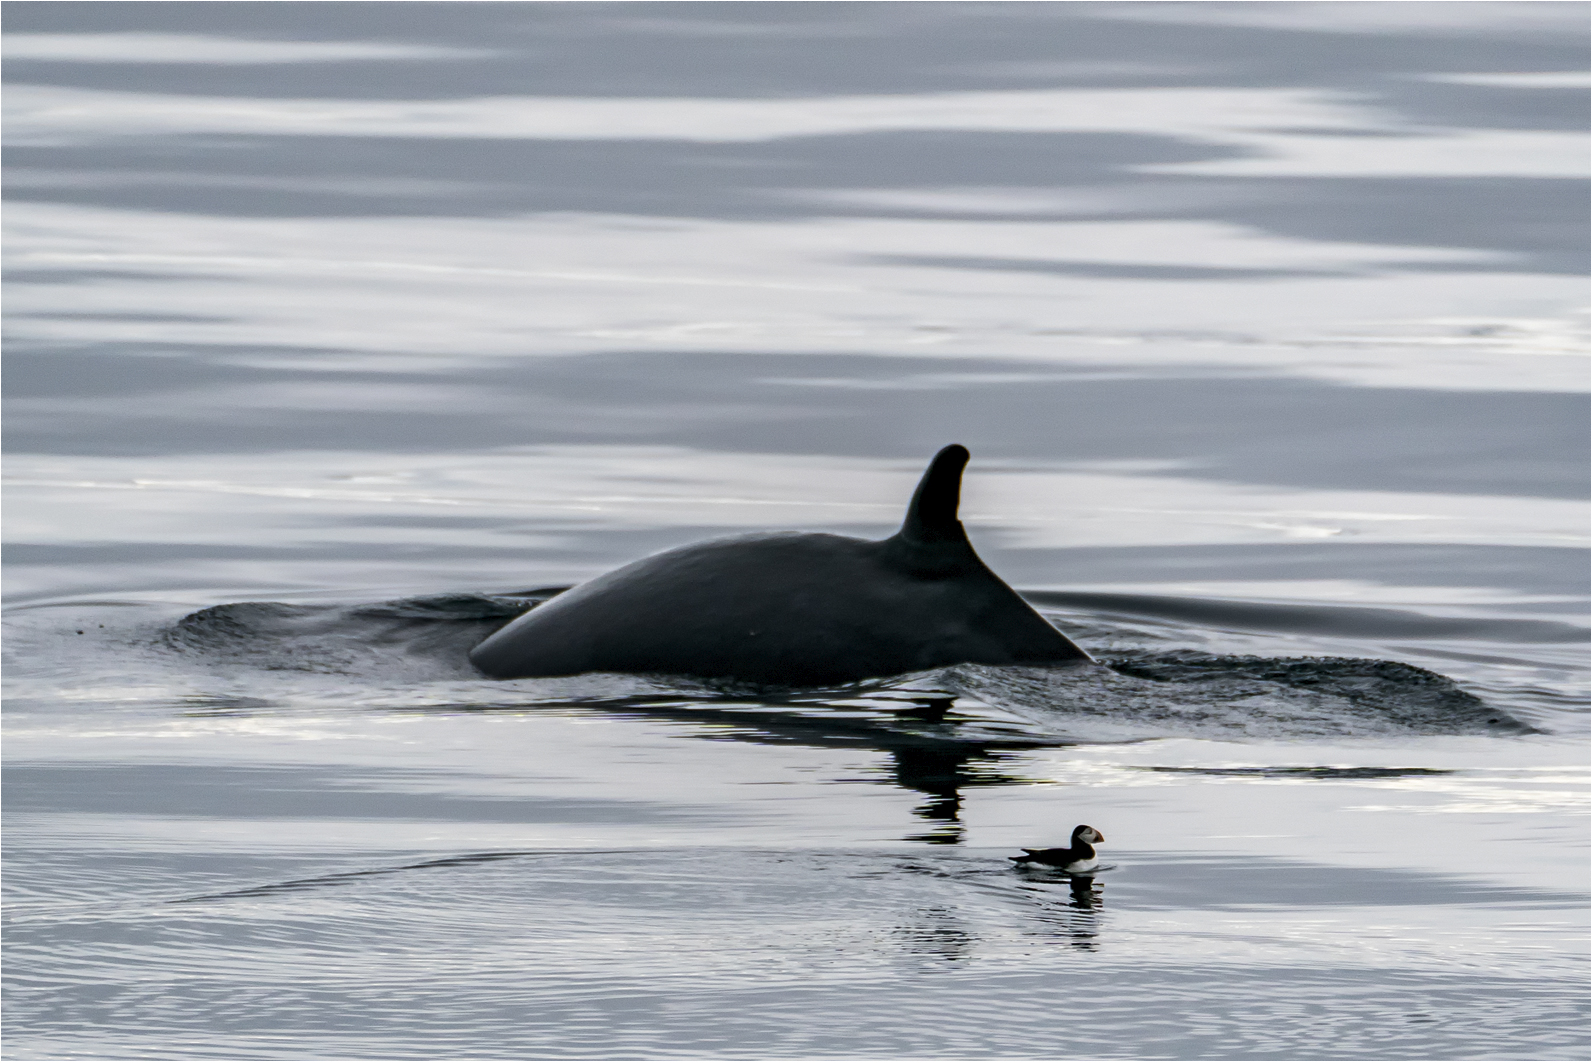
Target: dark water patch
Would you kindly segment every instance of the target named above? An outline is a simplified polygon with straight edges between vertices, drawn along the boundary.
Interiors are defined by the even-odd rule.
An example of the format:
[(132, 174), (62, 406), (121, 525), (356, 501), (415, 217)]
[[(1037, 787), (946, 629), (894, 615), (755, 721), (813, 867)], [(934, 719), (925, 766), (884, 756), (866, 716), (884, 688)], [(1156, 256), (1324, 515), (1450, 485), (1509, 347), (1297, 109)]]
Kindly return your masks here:
[(1586, 89), (1569, 86), (1521, 86), (1465, 84), (1409, 78), (1389, 78), (1378, 87), (1385, 102), (1416, 123), (1457, 127), (1504, 129), (1584, 131), (1589, 127), (1589, 99)]
[(1060, 276), (1074, 276), (1101, 279), (1207, 281), (1246, 280), (1259, 281), (1305, 277), (1342, 277), (1356, 275), (1342, 271), (1125, 264), (1054, 259), (1019, 259), (965, 256), (892, 256), (869, 256), (865, 261), (930, 268), (983, 270), (1005, 272), (1024, 272)]
[(295, 378), (298, 374), (238, 363), (238, 358), (309, 357), (338, 353), (324, 349), (267, 347), (196, 347), (186, 344), (117, 343), (111, 346), (86, 348), (70, 345), (33, 346), (20, 344), (6, 355), (9, 398), (135, 394), (166, 394), (233, 385), (245, 386)]
[(223, 275), (210, 273), (180, 273), (164, 272), (148, 267), (136, 269), (15, 268), (6, 269), (7, 282), (13, 284), (87, 284), (101, 281), (155, 283), (171, 281), (180, 282), (203, 282), (207, 284), (236, 283), (235, 279)]
[(131, 311), (117, 312), (61, 312), (48, 312), (15, 313), (8, 316), (10, 320), (23, 321), (41, 320), (46, 321), (111, 321), (116, 322), (202, 324), (234, 322), (235, 317), (178, 313), (156, 313)]
[(70, 567), (96, 565), (140, 565), (211, 560), (256, 561), (300, 559), (316, 556), (344, 557), (369, 556), (369, 550), (354, 545), (334, 546), (331, 550), (203, 543), (146, 542), (80, 543), (40, 543), (17, 542), (5, 544), (7, 564)]
[[(1061, 575), (1080, 584), (1211, 581), (1345, 580), (1397, 586), (1429, 586), (1506, 589), (1524, 596), (1588, 595), (1589, 587), (1587, 552), (1581, 547), (1440, 543), (1373, 543), (1343, 540), (1326, 542), (1162, 545), (1001, 550), (1001, 568), (1015, 585), (1042, 584)], [(1146, 615), (1166, 604), (1189, 599), (1160, 595), (1123, 595), (1120, 606), (1133, 615)], [(1042, 607), (1094, 591), (1025, 591), (1026, 598)], [(1580, 603), (1567, 603), (1579, 613), (1586, 613)], [(1093, 603), (1081, 607), (1094, 611)]]
[(1584, 894), (1498, 885), (1484, 880), (1398, 868), (1360, 867), (1304, 861), (1259, 859), (1249, 856), (1165, 856), (1152, 857), (1149, 867), (1126, 855), (1109, 881), (1115, 903), (1145, 909), (1182, 907), (1213, 911), (1262, 906), (1303, 909), (1397, 906), (1504, 906), (1533, 909), (1579, 907), (1587, 901)]
[(1257, 778), (1346, 780), (1379, 779), (1447, 775), (1455, 773), (1450, 769), (1373, 767), (1299, 766), (1212, 768), (1130, 765), (1130, 770), (1183, 774), (1246, 778)]
[(281, 764), (237, 766), (175, 762), (116, 763), (8, 763), (3, 782), (7, 818), (52, 813), (178, 817), (195, 821), (218, 819), (270, 819), (429, 820), (458, 823), (623, 823), (663, 822), (714, 814), (705, 810), (636, 798), (582, 798), (528, 794), (499, 798), (447, 790), (452, 786), (473, 781), (433, 771), (341, 767), (337, 770)]
[[(1140, 133), (1018, 133), (957, 130), (890, 130), (793, 137), (754, 143), (703, 143), (669, 138), (595, 140), (446, 138), (447, 151), (437, 151), (426, 138), (345, 136), (155, 137), (85, 146), (16, 145), (8, 169), (46, 179), (12, 180), (8, 199), (249, 217), (363, 217), (376, 216), (503, 217), (535, 212), (580, 212), (765, 221), (880, 212), (807, 199), (805, 194), (835, 190), (983, 186), (1085, 187), (1112, 182), (1137, 166), (1198, 162), (1240, 157), (1236, 147)], [(174, 152), (193, 164), (187, 171), (168, 168)], [(46, 175), (69, 172), (84, 175), (71, 181), (49, 180)]]
[(1206, 217), (1255, 228), (1286, 238), (1434, 248), (1467, 248), (1498, 253), (1491, 261), (1475, 263), (1415, 263), (1397, 266), (1403, 272), (1491, 271), (1583, 275), (1588, 269), (1588, 203), (1583, 180), (1546, 177), (1380, 177), (1348, 178), (1312, 177), (1229, 182), (1232, 201), (1214, 209), (1179, 211), (1182, 218)]
[(1147, 617), (1180, 621), (1215, 629), (1390, 640), (1472, 640), (1499, 643), (1587, 643), (1588, 628), (1561, 622), (1507, 618), (1462, 618), (1438, 617), (1407, 610), (1326, 604), (1296, 605), (1170, 596), (1117, 593), (1038, 591), (1025, 594), (1030, 601), (1043, 606), (1064, 606), (1106, 616)]
[[(1512, 261), (1490, 257), (1467, 261), (1384, 261), (1350, 270), (1319, 270), (1126, 264), (1077, 260), (986, 258), (967, 256), (869, 256), (859, 261), (927, 268), (979, 270), (1107, 280), (1184, 281), (1206, 282), (1291, 280), (1306, 278), (1346, 278), (1405, 273), (1482, 272), (1544, 272), (1542, 261), (1535, 257), (1531, 266), (1519, 259)], [(1260, 338), (1238, 334), (1213, 334), (1188, 338), (1205, 342), (1254, 343)], [(1585, 265), (1585, 255), (1573, 257), (1571, 273)], [(996, 220), (981, 212), (982, 220)], [(1061, 331), (1047, 334), (1066, 335)]]
[[(428, 140), (373, 137), (148, 137), (87, 147), (11, 146), (8, 199), (247, 217), (508, 217), (541, 212), (582, 212), (763, 221), (840, 217), (1006, 221), (1217, 221), (1296, 239), (1498, 252), (1484, 263), (1407, 262), (1397, 268), (1411, 272), (1466, 270), (1572, 274), (1586, 272), (1587, 254), (1585, 181), (1550, 177), (1270, 177), (1263, 179), (1144, 174), (1136, 167), (1230, 158), (1233, 149), (1154, 136), (1125, 134), (896, 131), (792, 138), (749, 145), (670, 141), (447, 140), (448, 151), (437, 151)], [(1054, 203), (1020, 207), (993, 202), (978, 208), (847, 200), (850, 191), (983, 190), (993, 187), (1054, 191)], [(1160, 274), (1155, 268), (1087, 263), (1084, 275), (1125, 279), (1245, 280), (1243, 270)], [(74, 174), (74, 179), (18, 180), (29, 171)], [(994, 260), (941, 259), (959, 269)], [(169, 170), (173, 153), (189, 164), (182, 171)]]
[[(179, 4), (79, 5), (19, 2), (8, 6), (6, 29), (12, 33), (177, 32), (288, 40), (413, 42), (471, 50), (457, 57), (272, 63), (77, 62), (21, 58), (8, 61), (8, 79), (37, 83), (204, 95), (426, 99), (526, 93), (533, 95), (767, 97), (975, 90), (1011, 85), (1318, 86), (1377, 93), (1420, 124), (1466, 124), (1478, 87), (1437, 84), (1420, 93), (1402, 81), (1422, 72), (1561, 71), (1585, 67), (1585, 17), (1576, 3), (1538, 5), (1562, 20), (1503, 20), (1478, 32), (1458, 31), (1444, 18), (1368, 28), (1167, 23), (1137, 17), (1133, 7), (1047, 4), (995, 9), (984, 3), (946, 3), (904, 9), (895, 5), (774, 3), (730, 8), (718, 4), (470, 5), (411, 3), (382, 7), (330, 1), (301, 12), (255, 2), (186, 9)], [(1497, 105), (1470, 124), (1500, 125), (1500, 111), (1525, 116), (1535, 111), (1528, 92), (1494, 89)]]
[[(172, 574), (180, 574), (182, 562), (222, 561), (303, 563), (324, 561), (365, 562), (384, 557), (414, 561), (417, 551), (413, 543), (393, 544), (329, 539), (289, 546), (135, 541), (88, 543), (46, 543), (10, 542), (5, 545), (8, 566), (143, 568), (146, 572), (169, 565)], [(470, 558), (508, 568), (523, 564), (525, 547), (508, 544), (499, 547), (449, 544), (438, 545), (434, 552), (451, 560)], [(523, 517), (458, 518), (408, 525), (362, 517), (349, 519), (361, 526), (432, 526), (521, 530), (528, 523)], [(554, 544), (546, 526), (537, 527), (539, 553), (546, 557), (559, 555), (585, 560), (594, 552), (594, 543), (569, 542)], [(621, 537), (622, 541), (641, 541), (644, 553), (651, 551), (653, 543), (662, 540), (664, 545), (677, 545), (670, 536), (671, 528)], [(106, 485), (113, 489), (163, 491), (164, 485), (136, 484), (129, 480), (112, 480)], [(148, 590), (161, 586), (157, 580), (146, 580)], [(184, 492), (185, 484), (172, 485), (172, 492)]]
[[(450, 366), (449, 374), (341, 371), (324, 374), (327, 386), (356, 382), (438, 389), (435, 410), (397, 416), (380, 410), (264, 408), (218, 415), (207, 403), (152, 402), (122, 411), (65, 416), (53, 403), (32, 411), (24, 395), (60, 395), (109, 386), (78, 383), (126, 354), (99, 348), (28, 353), (21, 349), (28, 390), (12, 399), (5, 435), (11, 451), (63, 454), (233, 453), (284, 447), (382, 452), (583, 443), (665, 444), (728, 452), (918, 458), (957, 437), (984, 460), (1149, 460), (1169, 463), (1160, 475), (1304, 487), (1449, 492), (1567, 498), (1586, 497), (1587, 396), (1559, 393), (1352, 387), (1289, 377), (1240, 377), (1225, 369), (1140, 379), (1124, 377), (1125, 367), (1101, 365), (1109, 379), (1065, 375), (1036, 381), (1033, 363), (998, 359), (918, 359), (860, 354), (748, 354), (704, 352), (621, 352)], [(299, 378), (302, 370), (230, 366), (231, 347), (143, 348), (184, 358), (124, 360), (106, 379), (140, 378), (139, 394), (173, 394)]]

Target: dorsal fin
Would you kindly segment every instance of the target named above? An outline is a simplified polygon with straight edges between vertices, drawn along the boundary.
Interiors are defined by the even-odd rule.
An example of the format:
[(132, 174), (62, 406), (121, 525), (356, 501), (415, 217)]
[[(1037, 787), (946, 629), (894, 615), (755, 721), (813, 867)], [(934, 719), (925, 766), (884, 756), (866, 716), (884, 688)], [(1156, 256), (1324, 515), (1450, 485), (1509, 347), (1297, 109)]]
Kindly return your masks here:
[(971, 454), (963, 445), (952, 444), (939, 451), (928, 466), (909, 504), (899, 537), (915, 543), (966, 542), (966, 535), (957, 515), (962, 474)]

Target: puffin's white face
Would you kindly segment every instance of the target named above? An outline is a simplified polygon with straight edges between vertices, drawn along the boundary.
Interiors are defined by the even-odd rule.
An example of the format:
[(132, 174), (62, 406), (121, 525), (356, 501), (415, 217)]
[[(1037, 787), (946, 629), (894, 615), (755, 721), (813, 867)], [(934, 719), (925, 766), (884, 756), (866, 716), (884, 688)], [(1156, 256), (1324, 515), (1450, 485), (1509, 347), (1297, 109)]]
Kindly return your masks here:
[(1103, 835), (1093, 827), (1085, 826), (1078, 833), (1079, 839), (1090, 844), (1100, 843), (1106, 841)]

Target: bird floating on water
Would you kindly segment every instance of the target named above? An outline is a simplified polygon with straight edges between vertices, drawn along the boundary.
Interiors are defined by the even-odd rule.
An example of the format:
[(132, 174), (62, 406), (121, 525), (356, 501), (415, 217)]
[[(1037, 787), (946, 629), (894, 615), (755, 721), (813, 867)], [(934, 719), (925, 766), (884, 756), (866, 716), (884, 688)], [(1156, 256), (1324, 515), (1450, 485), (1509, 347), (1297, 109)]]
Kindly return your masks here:
[(1104, 835), (1091, 826), (1081, 824), (1073, 829), (1070, 847), (1064, 848), (1023, 849), (1025, 856), (1009, 857), (1020, 866), (1033, 864), (1077, 874), (1091, 872), (1098, 867), (1098, 859), (1093, 844), (1105, 842)]

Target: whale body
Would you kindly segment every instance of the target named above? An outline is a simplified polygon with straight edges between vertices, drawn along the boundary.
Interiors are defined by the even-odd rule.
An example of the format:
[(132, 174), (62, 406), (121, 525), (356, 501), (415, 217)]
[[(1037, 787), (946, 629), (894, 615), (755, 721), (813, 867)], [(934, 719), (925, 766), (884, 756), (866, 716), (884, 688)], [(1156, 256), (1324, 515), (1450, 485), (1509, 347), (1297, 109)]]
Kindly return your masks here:
[(562, 676), (593, 672), (678, 675), (786, 687), (829, 686), (965, 663), (992, 665), (1083, 665), (1093, 661), (981, 562), (957, 517), (962, 473), (970, 453), (956, 444), (943, 448), (930, 463), (912, 499), (900, 532), (879, 542), (826, 533), (775, 532), (733, 536), (676, 548), (639, 560), (571, 589), (524, 614), (477, 645), (468, 656), (481, 672), (498, 679)]

